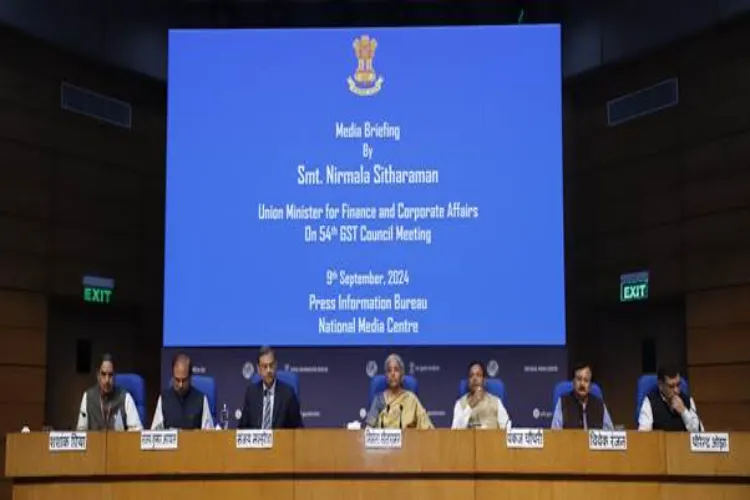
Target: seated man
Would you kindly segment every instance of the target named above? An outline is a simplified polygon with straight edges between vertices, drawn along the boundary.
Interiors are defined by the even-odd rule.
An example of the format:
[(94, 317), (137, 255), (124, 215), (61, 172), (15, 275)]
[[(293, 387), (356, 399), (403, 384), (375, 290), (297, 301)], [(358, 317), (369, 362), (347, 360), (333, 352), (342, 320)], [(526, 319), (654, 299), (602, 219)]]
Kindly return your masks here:
[(258, 371), (262, 379), (259, 383), (253, 384), (247, 387), (241, 418), (237, 428), (244, 429), (294, 429), (303, 427), (300, 406), (296, 395), (292, 387), (277, 379), (276, 374), (277, 362), (274, 351), (269, 347), (262, 347), (259, 354), (258, 363)]
[(189, 356), (182, 354), (177, 354), (172, 361), (172, 375), (171, 388), (163, 391), (158, 400), (151, 428), (156, 429), (213, 429), (213, 422), (207, 396), (191, 386), (192, 366)]
[(97, 376), (98, 384), (84, 392), (81, 402), (78, 420), (76, 427), (77, 431), (95, 431), (107, 429), (112, 430), (141, 430), (142, 426), (136, 405), (131, 395), (126, 391), (114, 385), (114, 370), (112, 358), (109, 354), (105, 354), (99, 366)]
[(422, 430), (433, 429), (433, 425), (426, 410), (419, 400), (416, 394), (404, 388), (403, 384), (405, 373), (404, 361), (396, 354), (391, 354), (386, 359), (384, 368), (386, 373), (387, 389), (376, 395), (372, 403), (366, 418), (366, 426), (373, 428), (404, 429), (411, 428)]
[(702, 425), (698, 416), (694, 400), (681, 393), (680, 389), (681, 375), (675, 366), (659, 367), (657, 374), (658, 382), (657, 388), (648, 393), (641, 404), (638, 422), (638, 429), (642, 431), (660, 430), (665, 431), (681, 431), (698, 432), (702, 431)]
[(457, 400), (454, 407), (452, 429), (480, 428), (485, 429), (500, 429), (505, 430), (509, 421), (508, 414), (501, 400), (485, 390), (486, 378), (486, 369), (482, 362), (476, 361), (469, 364), (468, 384), (469, 392)]
[(611, 431), (614, 427), (607, 409), (603, 401), (590, 393), (592, 370), (588, 364), (577, 364), (573, 370), (573, 391), (560, 397), (555, 406), (551, 429), (599, 429)]

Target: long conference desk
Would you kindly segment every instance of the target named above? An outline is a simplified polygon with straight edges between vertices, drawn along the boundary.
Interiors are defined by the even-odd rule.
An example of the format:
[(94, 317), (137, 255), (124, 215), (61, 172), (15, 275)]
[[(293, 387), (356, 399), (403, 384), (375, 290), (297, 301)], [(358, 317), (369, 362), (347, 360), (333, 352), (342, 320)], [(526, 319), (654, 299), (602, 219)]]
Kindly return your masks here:
[(9, 434), (6, 442), (6, 476), (12, 479), (14, 500), (170, 500), (222, 500), (264, 498), (271, 500), (403, 500), (599, 499), (750, 500), (750, 433), (731, 433), (729, 453), (695, 453), (690, 451), (689, 434), (627, 433), (627, 451), (590, 451), (588, 433), (576, 431), (544, 431), (544, 449), (513, 449), (506, 446), (504, 433), (488, 431), (405, 431), (401, 449), (365, 449), (363, 431), (311, 430), (274, 432), (272, 449), (237, 449), (234, 431), (180, 432), (178, 450), (141, 451), (140, 433), (88, 433), (85, 452), (50, 452), (47, 433)]

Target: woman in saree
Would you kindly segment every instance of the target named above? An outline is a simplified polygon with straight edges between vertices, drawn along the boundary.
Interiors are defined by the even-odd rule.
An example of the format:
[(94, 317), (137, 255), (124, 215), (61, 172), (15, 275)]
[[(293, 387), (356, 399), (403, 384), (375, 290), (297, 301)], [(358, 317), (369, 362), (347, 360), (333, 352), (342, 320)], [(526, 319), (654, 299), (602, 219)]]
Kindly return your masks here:
[(404, 374), (405, 370), (403, 360), (396, 354), (392, 354), (387, 357), (384, 367), (387, 381), (387, 389), (375, 396), (367, 416), (367, 426), (377, 428), (401, 429), (412, 428), (422, 430), (434, 428), (427, 412), (415, 394), (403, 387)]

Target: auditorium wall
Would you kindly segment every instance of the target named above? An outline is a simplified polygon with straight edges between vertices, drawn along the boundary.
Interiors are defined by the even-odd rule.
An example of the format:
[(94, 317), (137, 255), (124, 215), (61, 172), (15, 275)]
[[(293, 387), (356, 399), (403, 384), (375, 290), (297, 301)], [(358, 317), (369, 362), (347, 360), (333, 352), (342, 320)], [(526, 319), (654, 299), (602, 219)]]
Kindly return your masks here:
[[(128, 343), (134, 347), (121, 356), (119, 368), (144, 372), (154, 390), (158, 386), (160, 353), (160, 315), (164, 181), (165, 87), (161, 84), (71, 55), (2, 27), (0, 43), (4, 48), (0, 69), (0, 277), (0, 434), (3, 446), (0, 453), (3, 469), (5, 434), (26, 425), (39, 430), (44, 423), (70, 428), (76, 415), (75, 407), (84, 387), (94, 382), (94, 373), (76, 374), (75, 341), (89, 339), (94, 354)], [(60, 82), (64, 81), (133, 103), (132, 129), (117, 128), (61, 109)], [(117, 279), (114, 306), (83, 306), (81, 280), (83, 274), (96, 274)]]
[[(692, 390), (707, 428), (750, 430), (750, 388), (743, 382), (750, 377), (750, 176), (750, 39), (750, 19), (746, 16), (732, 23), (631, 62), (605, 67), (565, 83), (565, 165), (568, 272), (569, 336), (570, 353), (587, 356), (595, 362), (597, 374), (608, 390), (608, 401), (617, 420), (634, 418), (635, 377), (651, 356), (643, 345), (652, 339), (657, 363), (674, 361), (686, 368)], [(673, 77), (679, 78), (679, 105), (614, 127), (607, 127), (606, 101)], [(651, 271), (651, 295), (646, 303), (619, 304), (619, 274), (639, 270)]]

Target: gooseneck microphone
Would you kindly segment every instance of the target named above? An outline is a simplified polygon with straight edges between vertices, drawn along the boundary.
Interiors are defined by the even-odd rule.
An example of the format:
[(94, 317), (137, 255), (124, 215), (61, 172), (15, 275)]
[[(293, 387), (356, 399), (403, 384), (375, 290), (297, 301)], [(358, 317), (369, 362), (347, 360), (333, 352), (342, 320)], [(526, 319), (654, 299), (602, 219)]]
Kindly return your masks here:
[(390, 411), (390, 404), (387, 404), (384, 412), (381, 413), (380, 418), (380, 428), (384, 428), (384, 415), (389, 413)]
[(401, 429), (403, 428), (402, 424), (403, 410), (403, 404), (399, 405), (399, 428)]

